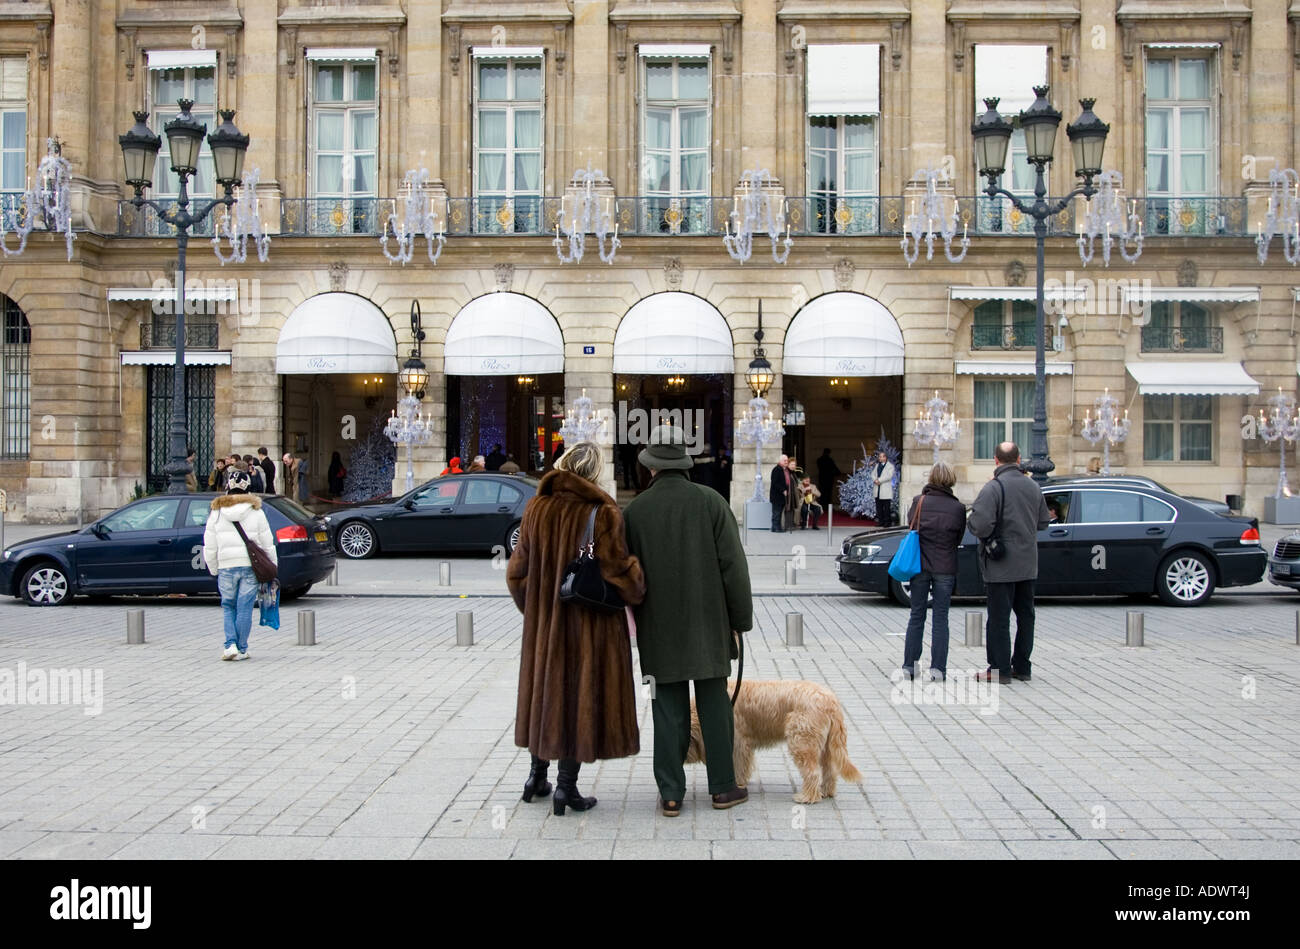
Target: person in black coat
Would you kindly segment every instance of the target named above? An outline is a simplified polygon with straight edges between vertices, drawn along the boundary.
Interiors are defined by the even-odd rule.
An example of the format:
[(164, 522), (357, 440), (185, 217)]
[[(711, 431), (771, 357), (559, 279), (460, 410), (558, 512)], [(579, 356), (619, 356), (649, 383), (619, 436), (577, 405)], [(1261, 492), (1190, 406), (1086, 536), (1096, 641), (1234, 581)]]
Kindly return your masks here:
[(930, 671), (932, 679), (941, 681), (945, 678), (949, 639), (949, 607), (955, 584), (957, 569), (957, 550), (966, 527), (966, 508), (952, 493), (956, 478), (951, 467), (942, 461), (933, 466), (923, 491), (913, 501), (908, 513), (908, 523), (919, 534), (921, 557), (921, 572), (912, 578), (910, 587), (911, 611), (906, 631), (902, 671), (909, 679), (914, 677), (921, 656), (928, 599), (933, 595), (932, 640)]
[(332, 453), (332, 459), (327, 471), (328, 488), (331, 495), (339, 498), (343, 493), (346, 470), (341, 460), (340, 452), (336, 451)]
[(833, 496), (835, 480), (843, 474), (834, 461), (829, 448), (825, 448), (822, 456), (818, 458), (816, 462), (818, 475), (817, 480), (823, 504), (830, 505), (833, 501)]
[(773, 533), (785, 532), (783, 521), (793, 487), (792, 476), (788, 469), (789, 457), (783, 454), (772, 471), (769, 493), (769, 500), (772, 506), (772, 525), (771, 529)]
[(264, 446), (258, 448), (257, 454), (259, 459), (259, 463), (263, 470), (265, 493), (270, 494), (276, 494), (276, 467), (274, 462), (269, 456), (268, 450)]

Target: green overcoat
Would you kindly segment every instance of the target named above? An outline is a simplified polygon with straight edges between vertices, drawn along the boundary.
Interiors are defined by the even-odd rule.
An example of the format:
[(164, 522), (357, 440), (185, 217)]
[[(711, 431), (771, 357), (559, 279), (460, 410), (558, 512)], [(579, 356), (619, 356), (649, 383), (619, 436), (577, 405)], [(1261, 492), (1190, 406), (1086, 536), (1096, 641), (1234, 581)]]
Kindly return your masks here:
[(670, 469), (659, 472), (648, 487), (629, 504), (624, 514), (629, 552), (640, 560), (646, 583), (645, 601), (633, 608), (642, 673), (662, 682), (722, 678), (731, 674), (732, 631), (745, 632), (753, 627), (753, 607), (747, 561), (734, 515), (723, 497), (715, 490), (689, 481), (684, 471)]

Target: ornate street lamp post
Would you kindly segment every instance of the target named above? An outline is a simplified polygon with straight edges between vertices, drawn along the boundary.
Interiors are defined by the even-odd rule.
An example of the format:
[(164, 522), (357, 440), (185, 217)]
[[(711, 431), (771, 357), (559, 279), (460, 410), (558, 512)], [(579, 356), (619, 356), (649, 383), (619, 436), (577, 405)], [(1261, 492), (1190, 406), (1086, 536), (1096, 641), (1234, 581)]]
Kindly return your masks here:
[(421, 311), (417, 300), (413, 300), (410, 314), (413, 342), (412, 353), (399, 372), (398, 379), (406, 394), (397, 402), (397, 407), (386, 424), (384, 434), (395, 445), (406, 445), (406, 469), (405, 492), (414, 490), (413, 457), (413, 446), (427, 444), (433, 436), (433, 419), (424, 417), (420, 408), (431, 375), (420, 358), (421, 344), (425, 337), (421, 322)]
[(1056, 135), (1062, 116), (1047, 100), (1048, 86), (1034, 86), (1036, 98), (1030, 108), (1020, 114), (1019, 123), (1024, 134), (1028, 159), (1036, 168), (1035, 196), (1032, 202), (1020, 199), (998, 184), (1006, 166), (1006, 156), (1014, 127), (997, 112), (998, 98), (984, 99), (988, 110), (976, 119), (972, 126), (978, 173), (989, 180), (984, 192), (990, 197), (1005, 197), (1017, 210), (1033, 219), (1036, 242), (1036, 330), (1034, 419), (1032, 427), (1032, 459), (1025, 466), (1039, 482), (1044, 481), (1055, 466), (1048, 456), (1044, 341), (1046, 336), (1044, 301), (1045, 242), (1048, 218), (1062, 211), (1077, 196), (1091, 198), (1096, 192), (1092, 179), (1101, 173), (1102, 156), (1109, 127), (1092, 113), (1093, 98), (1080, 99), (1083, 112), (1067, 129), (1073, 152), (1076, 176), (1083, 179), (1083, 186), (1052, 202), (1047, 201), (1046, 166), (1052, 161)]
[[(119, 138), (124, 162), (126, 182), (134, 189), (133, 206), (152, 206), (162, 220), (176, 228), (177, 253), (175, 319), (176, 334), (169, 464), (163, 469), (169, 478), (168, 494), (186, 494), (185, 476), (190, 472), (187, 456), (187, 416), (185, 374), (185, 286), (186, 252), (191, 228), (203, 221), (215, 208), (235, 205), (233, 190), (242, 180), (244, 159), (249, 145), (249, 136), (241, 134), (233, 122), (234, 110), (221, 110), (222, 124), (207, 137), (213, 160), (216, 180), (225, 193), (191, 209), (187, 187), (190, 177), (196, 173), (206, 126), (190, 115), (193, 100), (179, 99), (180, 114), (163, 127), (168, 139), (172, 170), (179, 176), (179, 190), (176, 202), (165, 205), (142, 194), (153, 185), (154, 166), (162, 140), (147, 127), (148, 112), (133, 112), (137, 124)], [(232, 243), (238, 239), (245, 224), (245, 215), (234, 215), (229, 228)]]
[(762, 308), (760, 299), (758, 309), (758, 327), (754, 335), (757, 344), (753, 358), (744, 376), (753, 394), (746, 411), (739, 421), (736, 428), (737, 441), (742, 445), (754, 445), (756, 470), (754, 494), (750, 502), (765, 502), (762, 489), (763, 479), (761, 452), (763, 444), (776, 442), (786, 434), (780, 421), (773, 418), (765, 396), (775, 382), (775, 375), (763, 351)]

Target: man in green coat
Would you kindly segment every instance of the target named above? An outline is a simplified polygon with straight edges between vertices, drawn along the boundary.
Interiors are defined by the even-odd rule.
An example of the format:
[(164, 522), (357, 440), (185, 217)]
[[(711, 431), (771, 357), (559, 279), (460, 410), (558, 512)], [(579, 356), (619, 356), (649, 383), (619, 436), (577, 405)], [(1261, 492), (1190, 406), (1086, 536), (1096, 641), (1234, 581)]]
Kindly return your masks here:
[(678, 816), (686, 788), (684, 765), (690, 738), (690, 680), (695, 682), (695, 699), (705, 750), (710, 795), (715, 809), (728, 808), (747, 800), (747, 790), (736, 786), (733, 762), (734, 721), (726, 683), (736, 651), (732, 635), (752, 629), (753, 609), (747, 562), (734, 516), (720, 493), (691, 482), (686, 473), (692, 466), (680, 427), (657, 426), (637, 460), (652, 472), (651, 485), (626, 507), (625, 518), (629, 551), (640, 559), (646, 577), (647, 597), (634, 609), (642, 674), (651, 677), (654, 730), (654, 772), (665, 816)]

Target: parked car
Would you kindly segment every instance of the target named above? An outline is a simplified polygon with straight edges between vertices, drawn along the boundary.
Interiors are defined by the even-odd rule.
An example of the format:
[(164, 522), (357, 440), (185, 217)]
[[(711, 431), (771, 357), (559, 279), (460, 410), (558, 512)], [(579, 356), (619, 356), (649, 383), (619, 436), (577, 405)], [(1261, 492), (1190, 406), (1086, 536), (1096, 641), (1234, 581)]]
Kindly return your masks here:
[(422, 551), (490, 551), (502, 545), (508, 554), (513, 552), (518, 541), (520, 521), (527, 502), (536, 494), (538, 480), (522, 475), (479, 472), (439, 477), (398, 498), (365, 503), (330, 514), (325, 518), (333, 528), (339, 553), (350, 559), (364, 559), (379, 553)]
[[(34, 538), (5, 548), (0, 563), (0, 590), (35, 606), (64, 605), (77, 595), (105, 596), (123, 594), (217, 594), (216, 578), (208, 572), (202, 556), (203, 535), (211, 503), (219, 493), (158, 495), (136, 500), (82, 528)], [(285, 496), (263, 496), (263, 507), (276, 540), (282, 600), (300, 597), (333, 570), (336, 558), (325, 522)]]
[[(1216, 514), (1187, 499), (1145, 485), (1089, 478), (1044, 484), (1042, 489), (1055, 520), (1038, 534), (1039, 566), (1037, 593), (1044, 596), (1131, 595), (1157, 594), (1167, 605), (1194, 606), (1206, 602), (1216, 588), (1254, 584), (1262, 579), (1268, 557), (1261, 548), (1257, 519)], [(891, 596), (905, 606), (909, 602), (905, 586), (887, 575), (888, 564), (905, 533), (903, 529), (859, 533), (845, 540), (836, 562), (839, 579), (854, 590)], [(978, 540), (967, 530), (959, 548), (955, 596), (983, 596), (984, 588), (978, 567)]]
[(1173, 494), (1215, 513), (1226, 515), (1231, 513), (1229, 506), (1223, 501), (1193, 496), (1179, 495), (1161, 483), (1148, 477), (1137, 475), (1098, 475), (1094, 476), (1064, 476), (1048, 477), (1047, 484), (1071, 483), (1082, 480), (1091, 483), (1121, 484), (1125, 483), (1154, 488), (1169, 494)]
[(1278, 540), (1268, 560), (1268, 578), (1273, 584), (1300, 591), (1300, 532), (1293, 532)]

